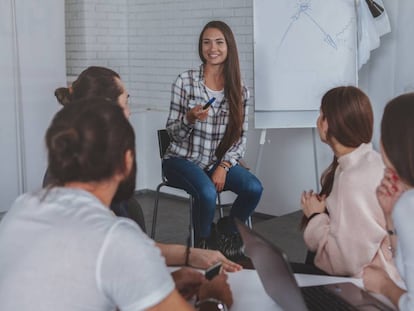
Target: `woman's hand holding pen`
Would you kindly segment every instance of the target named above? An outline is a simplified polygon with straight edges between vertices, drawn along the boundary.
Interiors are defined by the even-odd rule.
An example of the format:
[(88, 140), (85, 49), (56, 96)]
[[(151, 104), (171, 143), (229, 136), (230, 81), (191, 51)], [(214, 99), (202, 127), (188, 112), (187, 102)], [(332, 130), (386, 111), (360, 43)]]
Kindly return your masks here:
[(305, 191), (303, 192), (301, 198), (301, 207), (305, 216), (308, 218), (313, 214), (318, 213), (324, 213), (326, 209), (326, 207), (325, 196), (320, 197), (319, 195), (313, 192), (313, 190), (311, 190), (307, 192)]
[(202, 105), (198, 105), (188, 111), (186, 115), (187, 120), (192, 124), (194, 124), (197, 120), (204, 121), (208, 116), (208, 110), (210, 109), (203, 109), (203, 107)]

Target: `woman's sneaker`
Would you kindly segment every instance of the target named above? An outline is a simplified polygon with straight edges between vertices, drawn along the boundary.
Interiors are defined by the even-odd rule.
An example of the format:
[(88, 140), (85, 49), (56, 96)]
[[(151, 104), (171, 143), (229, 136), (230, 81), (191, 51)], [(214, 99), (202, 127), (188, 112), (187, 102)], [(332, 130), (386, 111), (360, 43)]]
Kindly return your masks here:
[(245, 258), (243, 243), (240, 236), (241, 235), (237, 232), (233, 232), (235, 233), (220, 234), (217, 242), (218, 246), (218, 250), (225, 256), (229, 259), (233, 261), (238, 261)]
[(223, 217), (218, 221), (217, 226), (217, 248), (224, 255), (229, 259), (233, 261), (237, 261), (246, 258), (243, 249), (243, 243), (240, 234), (236, 231), (235, 226), (233, 220), (229, 217)]

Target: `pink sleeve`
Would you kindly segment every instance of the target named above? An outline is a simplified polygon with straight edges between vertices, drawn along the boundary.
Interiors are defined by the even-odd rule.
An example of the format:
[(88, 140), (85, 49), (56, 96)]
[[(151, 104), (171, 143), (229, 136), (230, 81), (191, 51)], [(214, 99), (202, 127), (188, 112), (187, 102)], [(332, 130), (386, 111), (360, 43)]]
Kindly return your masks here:
[(363, 171), (364, 176), (359, 172), (351, 172), (340, 177), (336, 186), (341, 191), (333, 191), (327, 201), (327, 205), (330, 213), (329, 220), (319, 215), (310, 221), (304, 235), (305, 242), (311, 250), (316, 250), (315, 265), (331, 274), (357, 276), (361, 273), (363, 266), (371, 262), (379, 250), (381, 243), (386, 235), (384, 228), (384, 221), (381, 209), (376, 198), (375, 190), (380, 177), (375, 171), (371, 172)]

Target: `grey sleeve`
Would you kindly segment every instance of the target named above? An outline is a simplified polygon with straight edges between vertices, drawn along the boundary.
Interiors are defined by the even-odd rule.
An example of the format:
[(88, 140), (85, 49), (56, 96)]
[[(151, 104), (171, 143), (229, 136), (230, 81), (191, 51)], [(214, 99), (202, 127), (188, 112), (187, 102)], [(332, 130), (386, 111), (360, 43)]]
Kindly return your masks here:
[(99, 288), (107, 298), (111, 302), (122, 311), (134, 311), (146, 309), (159, 303), (171, 293), (175, 287), (174, 283), (159, 249), (155, 245), (155, 243), (144, 234), (137, 225), (127, 220), (119, 220), (109, 231), (105, 239), (97, 259), (96, 280)]

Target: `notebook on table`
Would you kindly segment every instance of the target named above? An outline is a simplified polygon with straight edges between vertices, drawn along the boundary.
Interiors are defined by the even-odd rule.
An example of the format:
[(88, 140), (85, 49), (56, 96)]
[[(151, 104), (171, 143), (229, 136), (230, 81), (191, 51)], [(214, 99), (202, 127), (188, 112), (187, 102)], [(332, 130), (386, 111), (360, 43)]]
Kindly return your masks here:
[(244, 245), (245, 254), (249, 256), (257, 272), (267, 294), (285, 311), (320, 310), (361, 310), (366, 311), (377, 310), (394, 310), (389, 307), (367, 292), (350, 282), (338, 283), (326, 285), (299, 287), (292, 271), (286, 255), (283, 251), (268, 241), (263, 237), (236, 219), (236, 224), (242, 238)]

